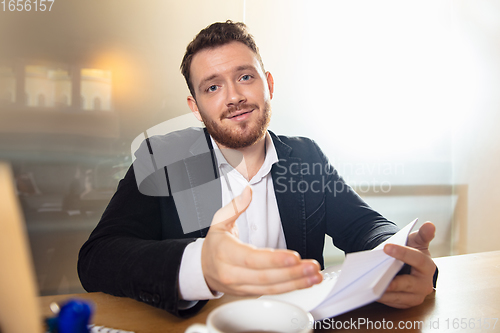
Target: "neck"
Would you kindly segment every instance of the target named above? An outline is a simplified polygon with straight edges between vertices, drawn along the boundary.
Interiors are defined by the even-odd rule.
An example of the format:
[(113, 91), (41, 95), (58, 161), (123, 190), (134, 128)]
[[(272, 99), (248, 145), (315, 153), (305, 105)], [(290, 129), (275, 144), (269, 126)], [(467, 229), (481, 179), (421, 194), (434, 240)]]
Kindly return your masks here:
[(254, 144), (248, 147), (237, 149), (230, 149), (225, 147), (217, 142), (219, 148), (229, 164), (234, 168), (249, 181), (255, 176), (262, 166), (264, 162), (266, 153), (266, 134)]

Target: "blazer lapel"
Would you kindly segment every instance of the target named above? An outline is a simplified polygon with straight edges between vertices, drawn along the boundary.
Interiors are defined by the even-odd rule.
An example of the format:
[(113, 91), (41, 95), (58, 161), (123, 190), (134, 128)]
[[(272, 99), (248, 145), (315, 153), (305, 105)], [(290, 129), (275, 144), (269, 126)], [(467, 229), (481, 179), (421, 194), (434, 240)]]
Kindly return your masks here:
[(209, 137), (206, 136), (206, 129), (200, 132), (200, 136), (190, 148), (189, 151), (192, 156), (184, 160), (184, 164), (188, 177), (191, 189), (192, 201), (197, 216), (198, 226), (202, 237), (206, 236), (214, 215), (218, 209), (222, 207), (222, 192), (220, 181), (218, 177), (217, 163), (215, 159), (215, 155), (211, 152), (211, 142), (208, 142)]
[(199, 130), (193, 144), (185, 150), (186, 154), (173, 163), (167, 165), (167, 178), (174, 200), (176, 209), (182, 228), (183, 234), (198, 233), (198, 237), (204, 237), (207, 233), (215, 213), (222, 205), (222, 198), (220, 181), (214, 171), (214, 161), (205, 137), (204, 131)]
[(274, 164), (271, 171), (275, 193), (287, 247), (289, 249), (297, 251), (303, 259), (307, 257), (306, 248), (305, 202), (303, 193), (298, 190), (298, 184), (302, 181), (302, 176), (300, 172), (301, 159), (296, 157), (291, 157), (292, 148), (284, 143), (273, 133), (269, 131), (276, 149), (279, 161), (277, 164)]

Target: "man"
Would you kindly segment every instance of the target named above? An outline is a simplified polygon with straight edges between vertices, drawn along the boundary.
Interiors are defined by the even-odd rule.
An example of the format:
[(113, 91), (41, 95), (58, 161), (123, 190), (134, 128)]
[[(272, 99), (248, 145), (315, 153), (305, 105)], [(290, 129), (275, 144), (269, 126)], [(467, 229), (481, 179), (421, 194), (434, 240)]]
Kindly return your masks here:
[[(315, 143), (309, 139), (279, 136), (267, 130), (270, 119), (274, 84), (272, 75), (265, 70), (252, 36), (248, 34), (244, 24), (228, 22), (213, 24), (200, 32), (188, 46), (181, 67), (191, 94), (188, 98), (188, 105), (196, 117), (205, 124), (206, 129), (190, 129), (148, 139), (136, 153), (137, 159), (122, 181), (98, 225), (80, 251), (78, 268), (82, 285), (89, 291), (101, 291), (120, 296), (127, 296), (164, 309), (178, 316), (188, 316), (195, 313), (210, 299), (225, 293), (240, 295), (256, 295), (278, 293), (311, 286), (321, 281), (322, 254), (325, 234), (332, 236), (336, 245), (347, 252), (371, 249), (399, 230), (362, 201), (344, 182)], [(410, 235), (407, 246), (385, 245), (386, 253), (412, 266), (410, 274), (397, 276), (379, 301), (390, 306), (404, 308), (420, 304), (433, 289), (437, 271), (427, 247), (434, 236), (435, 227), (427, 222), (418, 231)], [(292, 185), (307, 184), (309, 191), (300, 191)]]

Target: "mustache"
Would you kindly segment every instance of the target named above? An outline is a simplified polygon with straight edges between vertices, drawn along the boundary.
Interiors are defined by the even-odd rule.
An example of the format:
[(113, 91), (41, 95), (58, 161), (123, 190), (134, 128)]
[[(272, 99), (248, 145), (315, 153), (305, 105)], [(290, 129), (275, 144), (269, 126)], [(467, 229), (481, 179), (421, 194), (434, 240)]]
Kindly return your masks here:
[(242, 104), (234, 105), (229, 106), (221, 115), (220, 119), (222, 120), (226, 118), (231, 116), (232, 113), (242, 110), (247, 110), (258, 109), (258, 105), (257, 104), (253, 104), (243, 103)]

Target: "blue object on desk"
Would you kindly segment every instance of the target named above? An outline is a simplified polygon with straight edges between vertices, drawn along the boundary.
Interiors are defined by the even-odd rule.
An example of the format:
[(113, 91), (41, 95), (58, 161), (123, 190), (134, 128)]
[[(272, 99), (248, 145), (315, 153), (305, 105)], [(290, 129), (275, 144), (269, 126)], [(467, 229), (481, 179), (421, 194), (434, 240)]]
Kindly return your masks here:
[(92, 307), (89, 303), (79, 300), (70, 300), (61, 307), (59, 314), (57, 318), (57, 323), (58, 333), (88, 333), (89, 331), (88, 325), (93, 311)]

